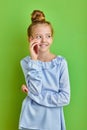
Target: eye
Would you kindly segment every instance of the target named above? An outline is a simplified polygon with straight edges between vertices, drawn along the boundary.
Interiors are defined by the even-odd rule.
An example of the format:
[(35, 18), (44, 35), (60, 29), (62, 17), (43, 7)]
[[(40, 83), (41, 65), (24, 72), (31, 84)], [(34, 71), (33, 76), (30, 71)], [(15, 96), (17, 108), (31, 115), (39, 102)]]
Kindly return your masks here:
[(47, 35), (46, 38), (49, 38), (47, 39), (51, 38), (51, 35)]
[(41, 39), (42, 38), (39, 34), (38, 36), (37, 34), (36, 39)]

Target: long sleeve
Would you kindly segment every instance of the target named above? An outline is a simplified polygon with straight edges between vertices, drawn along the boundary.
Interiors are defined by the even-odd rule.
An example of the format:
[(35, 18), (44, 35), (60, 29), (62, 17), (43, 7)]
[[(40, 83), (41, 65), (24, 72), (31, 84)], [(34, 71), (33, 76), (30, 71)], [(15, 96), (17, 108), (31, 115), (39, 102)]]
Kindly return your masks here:
[(31, 60), (31, 62), (22, 61), (21, 63), (22, 67), (25, 77), (26, 83), (29, 89), (28, 96), (33, 100), (39, 104), (44, 106), (51, 107), (59, 107), (64, 106), (68, 104), (69, 104), (70, 100), (70, 88), (69, 77), (67, 64), (66, 60), (62, 60), (60, 65), (59, 82), (59, 87), (58, 91), (55, 91), (47, 89), (43, 89), (42, 78), (42, 72), (40, 66), (38, 65), (38, 61), (35, 61)]
[(42, 82), (41, 75), (41, 71), (39, 65), (38, 67), (38, 62), (36, 61), (30, 60), (30, 62), (29, 62), (25, 59), (21, 61), (21, 65), (25, 78), (26, 83), (30, 93), (31, 93), (35, 96), (40, 94), (41, 92)]

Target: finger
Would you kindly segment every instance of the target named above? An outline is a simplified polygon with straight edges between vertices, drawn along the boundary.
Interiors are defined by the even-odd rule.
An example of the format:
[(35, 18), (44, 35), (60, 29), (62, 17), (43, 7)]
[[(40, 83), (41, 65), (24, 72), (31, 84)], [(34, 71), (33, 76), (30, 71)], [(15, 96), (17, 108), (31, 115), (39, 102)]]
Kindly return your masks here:
[(37, 44), (39, 43), (37, 42), (33, 42), (31, 45), (31, 47), (33, 47)]
[(28, 88), (25, 88), (25, 92), (28, 92)]
[(21, 88), (23, 91), (27, 86), (23, 84)]
[(27, 93), (28, 91), (28, 89), (26, 88), (22, 88), (22, 92)]
[(28, 87), (24, 84), (20, 87), (23, 88)]
[(40, 42), (40, 40), (34, 39), (32, 41), (31, 39), (30, 46), (31, 46), (36, 43), (39, 44)]
[(27, 93), (29, 91), (26, 89), (24, 89), (24, 92)]
[(37, 48), (39, 44), (36, 42), (35, 42), (29, 47), (33, 49), (37, 46)]

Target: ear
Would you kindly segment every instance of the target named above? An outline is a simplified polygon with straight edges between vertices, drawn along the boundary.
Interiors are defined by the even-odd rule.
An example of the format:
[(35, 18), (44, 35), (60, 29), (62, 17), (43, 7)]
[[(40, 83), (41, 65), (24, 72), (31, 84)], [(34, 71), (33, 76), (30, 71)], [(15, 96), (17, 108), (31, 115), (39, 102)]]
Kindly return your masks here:
[(28, 42), (31, 42), (33, 39), (31, 35), (29, 38), (28, 36)]

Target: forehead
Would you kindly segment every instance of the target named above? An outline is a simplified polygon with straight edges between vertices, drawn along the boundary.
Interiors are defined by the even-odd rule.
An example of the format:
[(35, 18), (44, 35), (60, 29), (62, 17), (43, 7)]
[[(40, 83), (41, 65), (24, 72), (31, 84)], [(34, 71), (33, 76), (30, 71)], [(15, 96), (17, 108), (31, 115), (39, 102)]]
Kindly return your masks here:
[(51, 34), (52, 33), (51, 30), (50, 26), (47, 24), (36, 24), (38, 25), (34, 25), (32, 29), (32, 33), (35, 34), (47, 34), (45, 33)]

